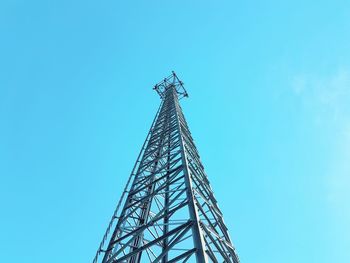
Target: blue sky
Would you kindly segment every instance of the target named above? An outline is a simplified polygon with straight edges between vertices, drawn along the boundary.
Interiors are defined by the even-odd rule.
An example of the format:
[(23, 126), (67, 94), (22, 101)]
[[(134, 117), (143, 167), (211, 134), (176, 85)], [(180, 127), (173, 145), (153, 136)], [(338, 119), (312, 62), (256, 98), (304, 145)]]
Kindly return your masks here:
[(272, 1), (89, 1), (46, 1), (2, 0), (0, 4), (0, 205), (0, 249), (3, 262), (91, 262), (153, 118), (160, 101), (152, 89), (153, 85), (174, 70), (184, 82), (191, 97), (182, 101), (183, 109), (242, 263), (336, 262), (350, 263), (350, 102), (350, 5), (349, 1)]

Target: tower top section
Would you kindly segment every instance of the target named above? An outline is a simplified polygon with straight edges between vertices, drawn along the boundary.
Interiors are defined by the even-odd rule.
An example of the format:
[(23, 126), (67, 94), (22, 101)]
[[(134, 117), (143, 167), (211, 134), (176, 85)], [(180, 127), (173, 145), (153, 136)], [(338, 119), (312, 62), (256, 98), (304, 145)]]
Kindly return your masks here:
[(172, 74), (157, 84), (155, 85), (153, 89), (158, 93), (162, 100), (165, 96), (166, 91), (170, 88), (175, 88), (179, 98), (180, 99), (184, 97), (188, 97), (188, 94), (186, 90), (183, 85), (183, 82), (179, 79), (174, 71), (172, 71)]

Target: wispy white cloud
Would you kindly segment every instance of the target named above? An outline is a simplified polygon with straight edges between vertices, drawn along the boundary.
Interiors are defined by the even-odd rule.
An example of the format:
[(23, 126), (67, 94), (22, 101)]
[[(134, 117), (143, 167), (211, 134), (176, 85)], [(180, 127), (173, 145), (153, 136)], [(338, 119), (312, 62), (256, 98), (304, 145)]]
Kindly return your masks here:
[(349, 112), (350, 114), (350, 70), (344, 69), (339, 69), (330, 75), (308, 74), (303, 74), (295, 75), (292, 79), (292, 90), (296, 96), (300, 97), (307, 106), (313, 109), (315, 120), (327, 122), (331, 121), (340, 126), (342, 131), (344, 125), (345, 127), (350, 120)]
[[(328, 193), (327, 191), (328, 203), (335, 223), (337, 228), (341, 228), (345, 235), (350, 235), (350, 70), (346, 69), (339, 69), (332, 74), (327, 76), (316, 74), (300, 74), (293, 77), (291, 83), (291, 87), (294, 94), (302, 101), (303, 105), (309, 109), (311, 121), (318, 125), (320, 129), (326, 129), (328, 134), (330, 134), (331, 142), (332, 156), (328, 162), (328, 168), (326, 178)], [(347, 240), (350, 244), (350, 236)]]

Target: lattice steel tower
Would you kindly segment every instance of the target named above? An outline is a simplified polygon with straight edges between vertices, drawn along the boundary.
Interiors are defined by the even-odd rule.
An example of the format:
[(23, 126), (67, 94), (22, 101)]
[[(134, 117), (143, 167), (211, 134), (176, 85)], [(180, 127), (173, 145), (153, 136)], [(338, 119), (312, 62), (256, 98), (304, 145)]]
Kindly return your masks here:
[(204, 262), (239, 262), (238, 258), (223, 220), (223, 217), (213, 193), (179, 103), (180, 99), (188, 96), (183, 84), (174, 72), (154, 87), (161, 99), (161, 103), (133, 170), (95, 257), (92, 263), (113, 263), (122, 262), (133, 263), (156, 262)]

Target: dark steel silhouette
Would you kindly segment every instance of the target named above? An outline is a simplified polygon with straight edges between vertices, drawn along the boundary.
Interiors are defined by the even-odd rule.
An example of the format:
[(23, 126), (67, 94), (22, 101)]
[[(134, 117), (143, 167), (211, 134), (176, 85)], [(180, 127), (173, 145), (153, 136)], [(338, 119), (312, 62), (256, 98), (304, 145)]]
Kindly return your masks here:
[(174, 72), (154, 87), (162, 101), (124, 191), (94, 259), (92, 263), (109, 263), (126, 262), (130, 263), (151, 262), (198, 262), (202, 263), (211, 262), (239, 262), (224, 222), (223, 217), (213, 193), (179, 103), (180, 98), (189, 97), (183, 85)]

